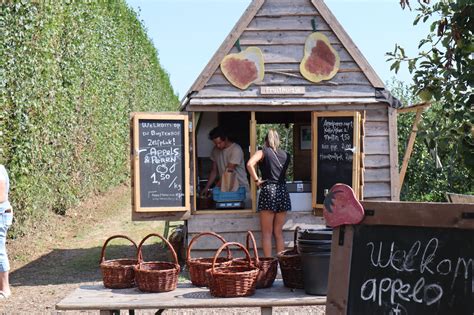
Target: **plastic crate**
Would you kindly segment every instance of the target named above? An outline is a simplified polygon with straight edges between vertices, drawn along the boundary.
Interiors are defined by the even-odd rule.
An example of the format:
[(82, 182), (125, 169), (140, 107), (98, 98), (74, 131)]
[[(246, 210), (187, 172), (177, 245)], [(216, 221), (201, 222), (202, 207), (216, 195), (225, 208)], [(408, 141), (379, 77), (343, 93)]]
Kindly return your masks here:
[(241, 186), (240, 186), (237, 191), (231, 192), (221, 192), (221, 191), (219, 187), (214, 187), (212, 191), (213, 193), (213, 200), (217, 202), (236, 201), (241, 201), (245, 200), (246, 190), (245, 192), (245, 187)]

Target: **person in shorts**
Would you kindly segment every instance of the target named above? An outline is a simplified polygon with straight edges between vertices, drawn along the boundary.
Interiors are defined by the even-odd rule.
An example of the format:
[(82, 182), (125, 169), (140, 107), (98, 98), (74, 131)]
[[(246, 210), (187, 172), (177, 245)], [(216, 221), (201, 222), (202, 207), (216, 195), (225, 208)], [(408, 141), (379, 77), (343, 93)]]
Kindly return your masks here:
[[(287, 211), (291, 211), (291, 203), (289, 194), (286, 185), (286, 174), (290, 160), (290, 155), (279, 148), (280, 141), (278, 133), (274, 130), (269, 130), (265, 140), (265, 144), (262, 150), (258, 150), (249, 160), (247, 164), (247, 169), (251, 177), (260, 189), (257, 211), (259, 212), (262, 237), (262, 246), (265, 257), (272, 257), (272, 237), (275, 237), (276, 252), (278, 253), (284, 250), (284, 241), (282, 229), (286, 219), (286, 215)], [(258, 163), (261, 175), (259, 178), (255, 167)]]
[(6, 249), (6, 240), (8, 228), (11, 226), (13, 217), (13, 211), (10, 203), (8, 198), (9, 190), (9, 179), (7, 171), (5, 167), (0, 164), (0, 299), (4, 299), (8, 298), (11, 294), (9, 282), (9, 271), (10, 267)]

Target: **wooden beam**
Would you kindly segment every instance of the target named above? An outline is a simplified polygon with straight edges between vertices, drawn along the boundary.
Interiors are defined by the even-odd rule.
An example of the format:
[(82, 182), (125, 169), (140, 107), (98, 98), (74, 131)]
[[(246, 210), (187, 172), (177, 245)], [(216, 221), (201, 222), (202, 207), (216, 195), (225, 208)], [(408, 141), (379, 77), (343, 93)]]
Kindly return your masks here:
[(360, 160), (359, 169), (360, 167), (359, 174), (359, 200), (363, 200), (364, 198), (364, 190), (363, 192), (364, 187), (365, 177), (364, 178), (365, 168), (365, 164), (364, 160), (365, 156), (365, 150), (364, 146), (366, 133), (366, 110), (361, 111), (360, 121), (361, 119), (360, 128), (361, 132), (360, 133), (360, 142), (359, 140), (360, 153), (359, 162)]
[[(389, 139), (390, 168), (391, 181), (390, 179), (391, 201), (398, 201), (399, 199), (400, 186), (398, 169), (398, 140), (397, 117), (397, 111), (389, 106), (388, 111), (388, 117)], [(369, 144), (370, 139), (367, 139), (367, 144)]]
[(332, 29), (338, 38), (349, 53), (365, 74), (374, 87), (379, 88), (383, 88), (385, 87), (382, 81), (365, 58), (353, 41), (343, 28), (336, 18), (323, 1), (311, 0), (311, 1), (323, 18)]
[(412, 112), (418, 111), (419, 109), (423, 109), (423, 110), (431, 106), (431, 102), (424, 102), (420, 103), (397, 109), (397, 113), (401, 113)]
[(319, 111), (335, 111), (352, 109), (357, 110), (363, 110), (387, 108), (387, 105), (376, 101), (373, 99), (367, 99), (335, 99), (331, 100), (327, 99), (317, 99), (297, 100), (281, 99), (283, 100), (271, 99), (266, 100), (262, 99), (258, 100), (233, 99), (235, 100), (225, 99), (195, 99), (191, 100), (185, 111), (210, 112), (234, 112), (243, 111), (248, 112), (252, 111), (259, 112), (278, 111), (276, 112)]
[[(251, 112), (250, 129), (250, 156), (252, 156), (255, 154), (256, 150), (257, 141), (256, 136), (256, 128), (257, 122), (255, 116), (255, 112)], [(257, 202), (256, 194), (257, 188), (254, 181), (252, 179), (251, 182), (251, 186), (252, 206), (252, 210), (255, 212), (257, 208), (257, 205), (256, 200)]]
[(193, 203), (191, 208), (191, 212), (194, 214), (197, 208), (197, 191), (199, 183), (197, 181), (197, 160), (196, 139), (197, 121), (200, 116), (200, 113), (192, 112), (191, 116), (192, 126), (191, 138), (192, 148), (191, 154), (192, 162), (192, 168), (191, 173), (193, 177)]
[(421, 118), (422, 112), (423, 112), (423, 108), (419, 108), (416, 113), (415, 119), (412, 126), (412, 130), (409, 139), (407, 147), (402, 164), (399, 177), (399, 193), (400, 193), (404, 180), (405, 175), (407, 170), (408, 164), (414, 145), (417, 133), (418, 128), (418, 124)]

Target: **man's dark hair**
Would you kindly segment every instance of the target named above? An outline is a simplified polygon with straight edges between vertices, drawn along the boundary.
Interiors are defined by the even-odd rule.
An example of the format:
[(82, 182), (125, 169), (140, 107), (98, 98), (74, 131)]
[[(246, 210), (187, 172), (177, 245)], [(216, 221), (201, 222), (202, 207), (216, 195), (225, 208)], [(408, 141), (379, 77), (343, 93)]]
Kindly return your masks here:
[(212, 140), (213, 140), (219, 137), (220, 139), (224, 141), (227, 140), (228, 136), (228, 132), (222, 127), (220, 126), (218, 126), (214, 128), (209, 132), (209, 139)]

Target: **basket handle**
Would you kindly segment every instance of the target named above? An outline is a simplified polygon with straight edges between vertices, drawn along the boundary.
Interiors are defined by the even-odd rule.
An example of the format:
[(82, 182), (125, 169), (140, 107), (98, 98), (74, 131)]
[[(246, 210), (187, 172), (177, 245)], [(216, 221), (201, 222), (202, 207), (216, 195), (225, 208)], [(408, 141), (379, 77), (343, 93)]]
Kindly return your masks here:
[(103, 263), (105, 260), (105, 252), (107, 244), (113, 239), (119, 238), (123, 238), (128, 240), (134, 245), (135, 249), (137, 249), (137, 245), (136, 244), (133, 240), (128, 237), (124, 235), (116, 235), (109, 237), (104, 243), (103, 247), (102, 247), (100, 263)]
[(301, 228), (298, 226), (296, 226), (294, 232), (294, 251), (298, 250), (297, 249), (297, 236), (298, 232)]
[(252, 232), (250, 231), (247, 232), (246, 245), (247, 248), (250, 252), (249, 242), (251, 239), (254, 251), (255, 261), (256, 265), (259, 266), (259, 258), (257, 246), (255, 238)]
[(160, 239), (164, 241), (169, 248), (172, 254), (174, 261), (174, 263), (178, 265), (179, 264), (178, 261), (177, 255), (172, 245), (163, 237), (159, 234), (155, 233), (152, 233), (143, 238), (138, 247), (137, 254), (138, 264), (138, 268), (140, 267), (140, 263), (143, 262), (142, 251), (142, 247), (145, 241), (149, 238), (153, 236), (159, 237)]
[(248, 261), (249, 268), (253, 266), (250, 255), (247, 249), (241, 244), (237, 242), (226, 242), (219, 248), (214, 256), (212, 264), (212, 271), (214, 274), (215, 270), (215, 265), (218, 257), (224, 248), (228, 248), (230, 245), (234, 245), (240, 247), (244, 252)]
[[(206, 231), (206, 232), (199, 233), (199, 234), (193, 237), (188, 247), (187, 252), (187, 261), (188, 263), (191, 258), (191, 249), (194, 244), (197, 240), (199, 238), (206, 235), (213, 236), (217, 238), (222, 241), (223, 244), (227, 242), (226, 241), (223, 237), (216, 233), (210, 231)], [(232, 259), (232, 255), (230, 250), (231, 249), (227, 248), (227, 259)]]

